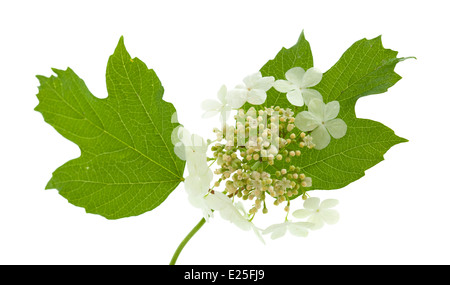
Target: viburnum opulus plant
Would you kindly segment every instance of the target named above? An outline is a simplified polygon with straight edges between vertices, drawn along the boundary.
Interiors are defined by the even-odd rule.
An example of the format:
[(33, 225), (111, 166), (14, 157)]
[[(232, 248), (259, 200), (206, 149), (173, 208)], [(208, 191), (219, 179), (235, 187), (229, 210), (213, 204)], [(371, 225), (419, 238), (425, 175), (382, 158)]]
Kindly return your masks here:
[[(163, 88), (155, 72), (138, 59), (130, 57), (121, 38), (115, 52), (109, 59), (106, 72), (108, 98), (101, 99), (92, 95), (82, 80), (69, 68), (65, 70), (53, 69), (56, 75), (48, 78), (39, 75), (39, 104), (36, 108), (57, 131), (80, 147), (81, 156), (66, 163), (57, 169), (45, 189), (55, 189), (71, 203), (85, 208), (87, 212), (101, 215), (108, 219), (116, 219), (144, 214), (158, 206), (182, 183), (190, 203), (199, 210), (200, 221), (181, 243), (172, 258), (171, 264), (175, 263), (182, 249), (193, 235), (212, 217), (220, 216), (244, 230), (253, 231), (263, 243), (266, 233), (273, 239), (281, 237), (288, 231), (297, 236), (306, 237), (309, 231), (319, 229), (325, 224), (335, 224), (340, 217), (334, 207), (339, 203), (334, 199), (321, 200), (310, 196), (312, 190), (328, 190), (341, 188), (362, 177), (367, 169), (383, 160), (383, 154), (394, 145), (406, 141), (381, 123), (356, 117), (355, 104), (360, 97), (384, 92), (401, 78), (394, 70), (396, 64), (407, 58), (396, 58), (397, 52), (383, 48), (380, 37), (369, 40), (362, 39), (351, 46), (333, 67), (324, 73), (314, 66), (310, 46), (302, 33), (297, 43), (289, 49), (284, 48), (258, 71), (244, 78), (242, 83), (230, 89), (225, 86), (219, 88), (216, 99), (209, 99), (202, 103), (205, 118), (218, 117), (217, 126), (206, 139), (192, 133), (178, 122), (174, 105), (163, 100)], [(262, 228), (256, 224), (255, 216), (270, 215), (269, 204), (285, 212), (285, 218), (278, 223)], [(300, 197), (304, 200), (302, 208), (295, 207), (293, 201)]]

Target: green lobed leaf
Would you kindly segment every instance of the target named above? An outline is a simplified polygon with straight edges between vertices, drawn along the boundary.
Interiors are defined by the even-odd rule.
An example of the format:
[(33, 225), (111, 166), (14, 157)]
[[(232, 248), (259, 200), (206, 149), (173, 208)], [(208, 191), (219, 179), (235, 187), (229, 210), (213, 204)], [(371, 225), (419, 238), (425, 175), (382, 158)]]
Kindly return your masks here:
[(142, 214), (153, 209), (162, 203), (183, 179), (185, 163), (175, 155), (170, 133), (180, 124), (170, 122), (175, 109), (173, 105), (163, 100), (163, 88), (156, 74), (137, 58), (131, 58), (125, 47), (122, 36), (113, 54), (109, 59), (106, 72), (108, 97), (102, 100), (92, 95), (83, 81), (69, 68), (65, 70), (53, 69), (57, 76), (46, 77), (37, 76), (40, 82), (38, 97), (39, 103), (35, 110), (41, 112), (46, 122), (53, 126), (60, 134), (78, 145), (81, 151), (81, 156), (64, 164), (55, 171), (45, 189), (55, 189), (71, 203), (85, 208), (86, 212), (98, 214), (110, 219), (115, 219)]
[[(396, 58), (398, 52), (383, 48), (380, 36), (371, 40), (363, 39), (352, 45), (332, 68), (324, 73), (322, 80), (314, 89), (318, 90), (322, 95), (325, 103), (336, 100), (340, 103), (340, 112), (338, 117), (344, 120), (348, 127), (347, 134), (342, 138), (338, 140), (332, 138), (331, 143), (323, 150), (304, 150), (301, 156), (292, 158), (291, 164), (301, 167), (306, 176), (312, 177), (313, 185), (309, 190), (321, 189), (328, 190), (341, 188), (362, 177), (365, 171), (383, 160), (383, 156), (392, 146), (408, 140), (399, 137), (389, 128), (378, 122), (366, 119), (357, 118), (355, 114), (355, 104), (360, 97), (368, 95), (382, 93), (402, 78), (394, 72), (395, 65), (406, 58)], [(260, 70), (263, 76), (273, 76), (277, 79), (285, 79), (284, 75), (286, 71), (293, 67), (300, 66), (306, 70), (314, 65), (309, 44), (302, 33), (298, 42), (289, 49), (282, 49), (273, 60), (268, 61)], [(272, 88), (268, 93), (268, 97), (265, 106), (271, 106), (278, 105), (285, 108), (291, 108), (297, 113), (307, 108), (305, 107), (295, 107), (288, 102), (285, 94), (279, 92)], [(268, 166), (265, 170), (273, 173), (278, 169)], [(284, 163), (281, 167), (285, 168), (289, 165)]]

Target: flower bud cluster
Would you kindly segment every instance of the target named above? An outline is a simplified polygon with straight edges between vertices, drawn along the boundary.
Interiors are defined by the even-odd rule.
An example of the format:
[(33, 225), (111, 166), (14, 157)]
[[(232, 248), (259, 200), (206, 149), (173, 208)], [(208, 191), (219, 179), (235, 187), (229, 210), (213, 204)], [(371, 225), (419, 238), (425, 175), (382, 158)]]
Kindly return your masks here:
[(221, 176), (214, 186), (219, 186), (221, 182), (225, 181), (225, 190), (230, 198), (234, 196), (247, 200), (255, 201), (253, 207), (249, 210), (249, 214), (254, 214), (261, 209), (263, 213), (267, 213), (266, 196), (274, 198), (273, 205), (279, 205), (286, 202), (284, 209), (289, 212), (290, 199), (306, 192), (306, 188), (311, 186), (312, 179), (304, 175), (299, 166), (289, 165), (292, 159), (300, 156), (302, 147), (309, 149), (314, 147), (311, 137), (300, 131), (294, 125), (295, 118), (292, 110), (278, 107), (264, 108), (257, 110), (252, 107), (246, 113), (241, 108), (235, 117), (237, 126), (226, 126), (221, 130), (215, 129), (218, 141), (212, 148), (214, 159), (219, 167), (214, 173)]

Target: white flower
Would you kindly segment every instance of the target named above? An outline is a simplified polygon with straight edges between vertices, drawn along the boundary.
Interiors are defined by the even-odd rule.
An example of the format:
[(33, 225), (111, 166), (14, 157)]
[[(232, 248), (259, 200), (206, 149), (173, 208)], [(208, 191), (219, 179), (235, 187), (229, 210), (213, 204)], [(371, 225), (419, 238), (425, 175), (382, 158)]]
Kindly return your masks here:
[(285, 235), (285, 234), (288, 229), (290, 233), (296, 236), (302, 237), (306, 237), (308, 234), (308, 229), (311, 229), (313, 226), (313, 224), (308, 222), (296, 222), (286, 221), (286, 222), (269, 226), (269, 227), (262, 231), (262, 234), (267, 234), (271, 233), (271, 239), (276, 239), (281, 237)]
[(312, 197), (307, 199), (304, 203), (304, 209), (294, 211), (292, 215), (297, 218), (303, 219), (304, 218), (308, 218), (307, 221), (313, 223), (314, 225), (313, 229), (319, 229), (323, 227), (324, 223), (329, 224), (336, 224), (339, 219), (339, 214), (335, 209), (329, 209), (334, 207), (338, 204), (338, 200), (334, 199), (326, 199), (320, 203), (320, 199), (316, 197)]
[(205, 195), (209, 192), (210, 187), (209, 187), (213, 177), (212, 171), (208, 170), (203, 173), (195, 174), (189, 174), (185, 179), (184, 184), (186, 192), (188, 195), (188, 200), (194, 207), (199, 208), (203, 211), (204, 215), (206, 214), (210, 215), (212, 213), (211, 210), (204, 199)]
[(321, 100), (314, 99), (309, 102), (308, 111), (304, 111), (298, 114), (295, 119), (295, 124), (301, 131), (312, 131), (311, 135), (316, 149), (323, 149), (330, 143), (330, 134), (336, 139), (342, 138), (346, 134), (347, 126), (342, 119), (336, 119), (340, 109), (339, 101), (333, 101), (326, 104)]
[(310, 100), (314, 98), (318, 99), (322, 99), (321, 95), (318, 91), (313, 89), (308, 88), (317, 85), (321, 81), (322, 77), (322, 73), (318, 69), (313, 67), (309, 69), (305, 72), (304, 68), (299, 67), (295, 67), (288, 70), (285, 74), (286, 80), (279, 80), (275, 81), (274, 86), (275, 89), (280, 92), (287, 93), (287, 98), (290, 103), (296, 106), (303, 106), (304, 104), (309, 105)]
[(209, 118), (214, 116), (218, 114), (220, 114), (220, 118), (223, 124), (225, 122), (231, 110), (231, 106), (229, 106), (228, 102), (227, 93), (228, 95), (227, 89), (225, 85), (223, 85), (219, 90), (217, 94), (218, 100), (206, 99), (208, 100), (203, 101), (201, 106), (202, 108), (205, 112), (202, 116), (204, 118)]
[(206, 153), (208, 149), (208, 145), (207, 145), (202, 137), (196, 134), (190, 134), (190, 132), (184, 128), (179, 128), (178, 135), (181, 143), (184, 147), (184, 160), (186, 160), (187, 167), (189, 174), (197, 174), (204, 173), (204, 169), (209, 169), (207, 162), (207, 158)]
[(252, 229), (260, 240), (264, 243), (264, 241), (260, 233), (260, 229), (257, 228), (253, 223), (248, 220), (248, 216), (245, 211), (243, 207), (242, 203), (238, 203), (234, 204), (230, 198), (224, 194), (220, 192), (215, 191), (213, 195), (212, 193), (205, 197), (206, 202), (209, 207), (215, 211), (219, 212), (221, 217), (226, 220), (234, 224), (243, 230), (247, 231)]
[(237, 85), (234, 89), (229, 91), (229, 96), (230, 104), (232, 108), (237, 109), (243, 106), (247, 102), (253, 105), (259, 105), (264, 103), (267, 96), (266, 92), (273, 86), (274, 80), (274, 76), (262, 77), (261, 72), (256, 73), (248, 76), (243, 79), (244, 85)]
[(188, 171), (188, 175), (184, 181), (185, 190), (188, 195), (188, 199), (193, 206), (202, 210), (205, 218), (208, 219), (208, 217), (212, 215), (211, 208), (208, 208), (204, 200), (204, 196), (209, 192), (211, 182), (213, 179), (213, 173), (207, 163), (207, 158), (206, 154), (207, 150), (207, 145), (203, 139), (203, 138), (195, 134), (191, 134), (184, 128), (180, 128), (178, 133), (181, 145), (175, 146), (179, 153), (181, 147), (183, 151), (182, 156), (186, 160), (186, 164)]

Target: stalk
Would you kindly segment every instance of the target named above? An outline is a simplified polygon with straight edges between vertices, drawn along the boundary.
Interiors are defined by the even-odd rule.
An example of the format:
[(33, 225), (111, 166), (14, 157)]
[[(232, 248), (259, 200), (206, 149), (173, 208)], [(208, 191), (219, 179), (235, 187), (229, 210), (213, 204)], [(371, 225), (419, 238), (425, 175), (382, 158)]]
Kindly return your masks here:
[(178, 257), (185, 246), (188, 242), (206, 222), (205, 218), (202, 218), (199, 222), (188, 234), (182, 241), (176, 250), (171, 260), (169, 265), (175, 265), (176, 261), (177, 261)]

